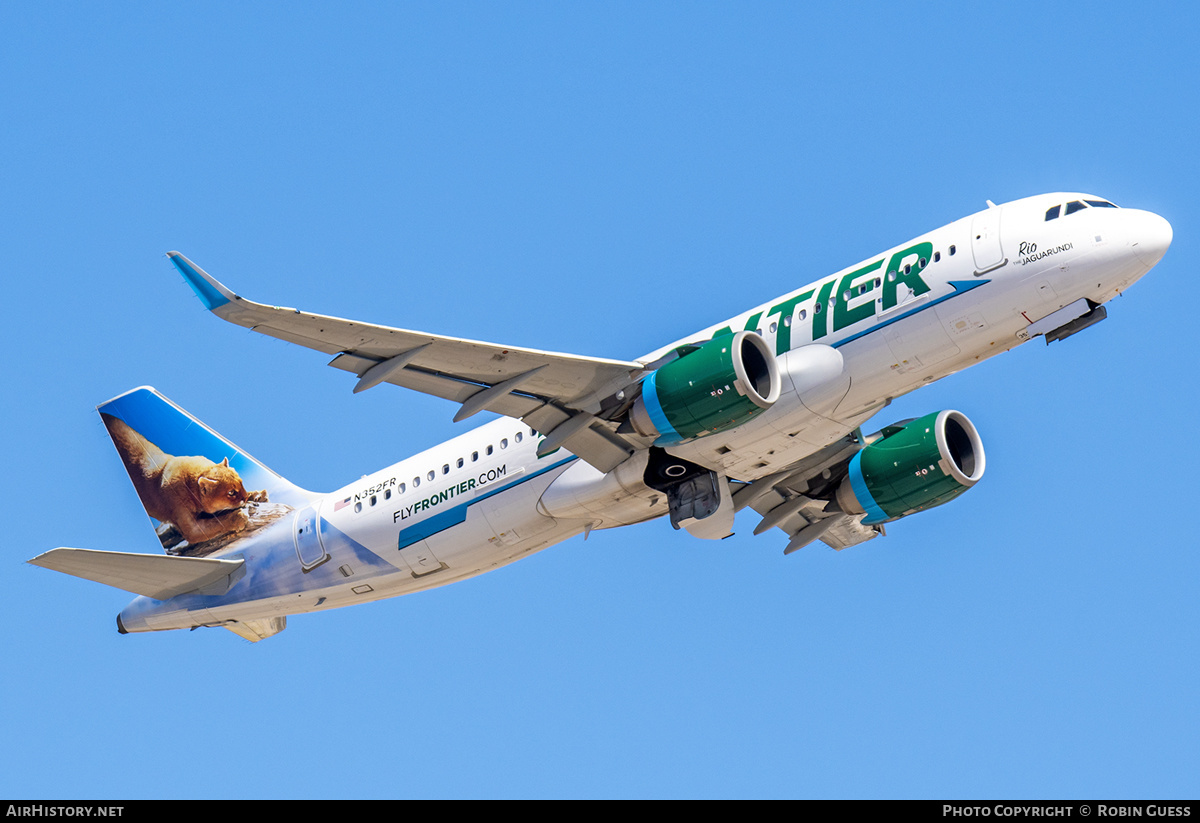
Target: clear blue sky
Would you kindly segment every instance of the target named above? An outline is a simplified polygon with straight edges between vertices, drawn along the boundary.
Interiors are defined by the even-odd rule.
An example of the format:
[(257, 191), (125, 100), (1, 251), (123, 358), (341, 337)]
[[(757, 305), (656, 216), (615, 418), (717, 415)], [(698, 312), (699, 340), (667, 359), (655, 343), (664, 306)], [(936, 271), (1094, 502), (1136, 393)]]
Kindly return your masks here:
[[(0, 476), (12, 537), (5, 541), (0, 796), (72, 798), (537, 796), (1038, 797), (1196, 797), (1200, 792), (1198, 581), (1195, 296), (1198, 100), (1195, 11), (1183, 3), (836, 4), (588, 3), (6, 3), (0, 6), (0, 109), (5, 467)], [(659, 522), (570, 541), (493, 574), (426, 594), (291, 620), (285, 633), (254, 646), (220, 630), (119, 637), (114, 620), (125, 593), (23, 564), (55, 545), (152, 552), (157, 544), (93, 407), (130, 387), (151, 384), (299, 485), (328, 490), (462, 431), (449, 404), (388, 386), (352, 396), (353, 379), (314, 353), (242, 331), (207, 315), (162, 254), (176, 248), (250, 298), (391, 325), (581, 354), (629, 359), (985, 205), (1065, 188), (1160, 212), (1174, 224), (1175, 244), (1152, 274), (1112, 304), (1107, 322), (1050, 348), (1038, 341), (896, 402), (875, 424), (954, 407), (972, 417), (987, 444), (988, 476), (956, 503), (889, 526), (889, 537), (839, 554), (817, 546), (784, 558), (780, 532), (702, 543)]]

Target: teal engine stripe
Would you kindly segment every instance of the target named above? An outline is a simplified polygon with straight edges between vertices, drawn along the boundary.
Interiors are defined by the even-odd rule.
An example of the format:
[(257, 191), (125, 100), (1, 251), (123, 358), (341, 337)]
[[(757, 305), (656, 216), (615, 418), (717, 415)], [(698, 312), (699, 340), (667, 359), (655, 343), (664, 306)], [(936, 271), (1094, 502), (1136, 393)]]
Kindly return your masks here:
[(683, 438), (670, 423), (657, 396), (656, 381), (657, 372), (653, 372), (642, 382), (642, 395), (646, 411), (660, 436), (655, 442), (656, 446), (680, 442)]
[(886, 522), (891, 519), (877, 504), (867, 486), (860, 466), (862, 453), (860, 450), (851, 460), (849, 466), (849, 476), (852, 488), (859, 503), (867, 511), (862, 523), (869, 525)]

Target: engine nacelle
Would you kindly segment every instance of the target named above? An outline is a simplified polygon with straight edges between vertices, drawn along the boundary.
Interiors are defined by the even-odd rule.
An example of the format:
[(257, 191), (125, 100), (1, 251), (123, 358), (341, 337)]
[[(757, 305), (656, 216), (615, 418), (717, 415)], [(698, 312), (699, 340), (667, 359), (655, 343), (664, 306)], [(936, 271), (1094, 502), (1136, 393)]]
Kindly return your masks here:
[(946, 410), (929, 414), (905, 424), (884, 428), (881, 438), (863, 448), (850, 460), (848, 477), (839, 485), (836, 495), (839, 506), (849, 514), (866, 514), (862, 522), (869, 525), (887, 522), (943, 504), (957, 497), (980, 480), (986, 467), (982, 443), (973, 424), (959, 411)]
[(668, 445), (731, 429), (748, 421), (770, 407), (780, 396), (781, 380), (774, 354), (760, 335), (749, 330), (713, 339), (656, 370), (642, 381), (642, 392), (630, 412), (630, 422), (641, 435), (655, 437), (657, 445)]

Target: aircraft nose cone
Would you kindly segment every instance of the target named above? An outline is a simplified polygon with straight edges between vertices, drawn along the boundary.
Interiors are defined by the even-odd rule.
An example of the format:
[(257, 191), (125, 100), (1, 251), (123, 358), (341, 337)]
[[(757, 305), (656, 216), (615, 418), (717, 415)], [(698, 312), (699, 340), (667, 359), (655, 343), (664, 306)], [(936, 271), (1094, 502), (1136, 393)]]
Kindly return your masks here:
[(1173, 239), (1173, 232), (1170, 223), (1159, 215), (1149, 212), (1139, 212), (1136, 216), (1135, 223), (1130, 234), (1130, 241), (1132, 249), (1140, 261), (1149, 268), (1158, 263), (1164, 255)]

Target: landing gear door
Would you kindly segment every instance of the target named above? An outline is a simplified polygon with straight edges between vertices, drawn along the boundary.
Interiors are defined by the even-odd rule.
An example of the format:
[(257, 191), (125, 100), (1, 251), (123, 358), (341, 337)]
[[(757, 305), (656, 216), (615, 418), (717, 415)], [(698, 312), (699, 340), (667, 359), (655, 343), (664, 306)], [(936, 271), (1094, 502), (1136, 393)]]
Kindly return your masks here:
[(734, 508), (725, 475), (711, 472), (691, 478), (667, 490), (671, 522), (674, 529), (685, 528), (692, 536), (703, 539), (722, 539), (732, 534), (734, 519)]
[(318, 514), (319, 503), (305, 507), (296, 513), (294, 524), (294, 537), (297, 554), (303, 571), (307, 573), (328, 560), (329, 556), (324, 548), (320, 533), (320, 522)]

